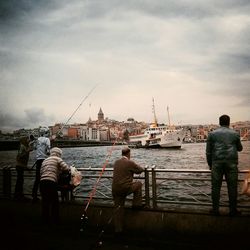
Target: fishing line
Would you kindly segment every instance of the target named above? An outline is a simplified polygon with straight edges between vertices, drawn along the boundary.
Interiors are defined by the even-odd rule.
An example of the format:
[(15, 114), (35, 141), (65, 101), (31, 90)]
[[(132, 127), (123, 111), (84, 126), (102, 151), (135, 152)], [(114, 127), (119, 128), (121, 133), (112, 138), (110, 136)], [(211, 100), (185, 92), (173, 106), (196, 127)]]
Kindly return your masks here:
[(60, 134), (62, 131), (62, 130), (68, 123), (79, 109), (86, 100), (88, 98), (98, 85), (99, 84), (95, 85), (83, 99), (81, 102), (71, 115), (68, 119), (62, 126), (59, 131), (58, 130), (56, 134)]
[(90, 249), (94, 249), (99, 248), (103, 245), (103, 239), (106, 228), (108, 228), (108, 227), (111, 223), (113, 219), (121, 208), (121, 205), (120, 205), (116, 207), (109, 218), (107, 222), (103, 227), (102, 225), (102, 228), (99, 233), (95, 242)]
[(115, 148), (116, 147), (114, 147), (117, 141), (116, 139), (112, 146), (108, 154), (107, 155), (106, 159), (103, 165), (101, 173), (100, 173), (95, 185), (90, 194), (87, 204), (85, 208), (85, 212), (86, 212), (89, 206), (89, 205), (93, 198), (96, 192), (97, 188), (97, 187), (104, 172), (109, 162), (109, 160)]
[(105, 170), (107, 165), (108, 165), (110, 157), (111, 157), (113, 150), (114, 152), (116, 141), (117, 143), (117, 137), (113, 144), (106, 157), (106, 159), (102, 167), (101, 173), (100, 173), (98, 178), (91, 192), (90, 193), (89, 198), (86, 205), (82, 215), (81, 217), (81, 221), (80, 232), (82, 232), (85, 225), (88, 219), (87, 215), (87, 211), (90, 204), (92, 200), (95, 195), (97, 188), (98, 185)]

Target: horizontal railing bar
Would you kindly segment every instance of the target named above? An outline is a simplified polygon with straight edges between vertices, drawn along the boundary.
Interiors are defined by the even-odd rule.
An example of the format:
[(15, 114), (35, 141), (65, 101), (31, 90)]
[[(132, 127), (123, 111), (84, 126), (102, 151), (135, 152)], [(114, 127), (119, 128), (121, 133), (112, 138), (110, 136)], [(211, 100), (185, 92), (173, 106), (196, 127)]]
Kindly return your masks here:
[[(211, 181), (211, 171), (206, 169), (159, 169), (153, 166), (151, 168), (147, 167), (143, 173), (139, 175), (134, 175), (134, 179), (141, 179), (143, 184), (143, 191), (145, 191), (146, 183), (148, 187), (149, 196), (146, 198), (150, 207), (153, 203), (153, 208), (160, 206), (164, 206), (164, 204), (168, 204), (188, 206), (212, 206), (211, 202), (206, 201), (211, 198), (211, 194), (206, 193), (207, 188), (211, 188), (211, 184), (206, 183)], [(82, 191), (75, 190), (74, 194), (74, 198), (79, 199), (88, 199), (89, 190), (92, 191), (92, 186), (96, 181), (103, 169), (99, 167), (83, 167), (77, 168), (82, 174), (82, 184), (81, 182)], [(102, 190), (97, 190), (97, 196), (92, 198), (94, 200), (101, 200), (105, 203), (113, 202), (113, 198), (111, 194), (111, 183), (110, 181), (113, 177), (113, 168), (107, 167), (103, 173), (102, 178), (107, 180), (99, 183)], [(166, 194), (167, 198), (163, 197), (158, 196), (165, 193), (164, 189), (168, 187), (168, 183), (172, 181), (179, 186), (180, 182), (186, 181), (176, 189), (174, 194)], [(200, 198), (190, 196), (191, 192), (194, 187), (195, 193), (199, 189), (194, 185), (192, 187), (192, 182), (201, 182), (199, 186), (201, 196), (196, 196)], [(24, 176), (26, 178), (34, 178), (35, 174), (35, 168), (33, 169), (26, 169)], [(243, 174), (248, 173), (250, 170), (238, 170), (239, 176), (238, 183), (243, 182)], [(244, 201), (237, 205), (240, 208), (250, 208), (250, 204), (248, 200)], [(178, 192), (189, 182), (187, 192), (182, 193), (184, 197), (179, 197)], [(10, 171), (14, 181), (17, 175), (15, 167), (8, 167)], [(155, 182), (155, 193), (153, 193), (153, 179)], [(228, 203), (225, 205), (221, 202), (220, 206), (228, 207)], [(132, 198), (128, 197), (126, 200), (131, 203)], [(0, 176), (2, 178), (4, 177), (2, 168)], [(176, 200), (167, 200), (172, 196)], [(203, 199), (203, 197), (207, 197), (209, 199)], [(145, 178), (148, 174), (149, 178)], [(87, 191), (83, 190), (85, 189), (90, 189)], [(183, 198), (183, 201), (178, 200)], [(247, 203), (247, 206), (242, 204)]]
[[(152, 172), (152, 170), (156, 172), (167, 172), (188, 173), (211, 173), (211, 170), (207, 170), (193, 169), (167, 169), (151, 168), (147, 168), (144, 170), (151, 172)], [(95, 168), (87, 167), (85, 168), (77, 168), (78, 171), (97, 171), (102, 171), (102, 168)], [(239, 170), (238, 173), (247, 173), (250, 171), (248, 170)], [(113, 171), (113, 168), (106, 168), (105, 171)]]

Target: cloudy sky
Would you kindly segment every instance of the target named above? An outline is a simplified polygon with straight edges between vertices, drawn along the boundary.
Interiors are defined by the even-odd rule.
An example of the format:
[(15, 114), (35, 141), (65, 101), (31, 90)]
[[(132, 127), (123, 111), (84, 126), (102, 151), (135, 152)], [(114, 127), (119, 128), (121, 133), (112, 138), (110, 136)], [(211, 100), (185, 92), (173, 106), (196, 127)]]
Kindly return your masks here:
[(42, 125), (52, 125), (57, 122), (66, 122), (70, 116), (91, 90), (93, 90), (69, 122), (85, 123), (90, 116), (94, 121), (101, 106), (106, 118), (124, 121), (131, 117), (138, 121), (151, 122), (153, 118), (152, 111), (152, 98), (154, 98), (156, 111), (159, 122), (168, 123), (167, 106), (169, 106), (171, 122), (175, 124), (199, 124), (218, 123), (218, 116), (225, 113), (231, 115), (231, 122), (250, 120), (250, 0), (213, 0), (209, 1), (199, 0), (119, 0), (43, 0), (0, 0), (0, 130), (35, 127)]

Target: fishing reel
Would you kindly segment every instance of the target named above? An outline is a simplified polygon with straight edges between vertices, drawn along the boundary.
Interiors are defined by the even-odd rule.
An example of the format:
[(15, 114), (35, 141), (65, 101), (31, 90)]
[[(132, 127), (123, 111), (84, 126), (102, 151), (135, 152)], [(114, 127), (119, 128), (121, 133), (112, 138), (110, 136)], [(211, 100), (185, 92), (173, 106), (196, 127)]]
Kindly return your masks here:
[(86, 213), (86, 212), (85, 210), (81, 217), (80, 222), (80, 232), (83, 232), (86, 227), (88, 219), (88, 217)]

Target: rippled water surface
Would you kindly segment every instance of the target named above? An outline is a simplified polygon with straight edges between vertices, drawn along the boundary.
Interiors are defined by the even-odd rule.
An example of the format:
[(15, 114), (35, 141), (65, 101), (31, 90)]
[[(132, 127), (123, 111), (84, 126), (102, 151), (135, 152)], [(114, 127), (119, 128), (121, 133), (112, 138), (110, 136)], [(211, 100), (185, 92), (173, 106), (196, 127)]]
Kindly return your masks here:
[[(208, 169), (205, 154), (206, 143), (192, 143), (190, 144), (183, 144), (181, 149), (131, 149), (131, 159), (143, 166), (147, 165), (150, 166), (154, 165), (158, 168), (175, 169)], [(89, 147), (67, 148), (63, 148), (63, 159), (70, 164), (75, 164), (76, 167), (100, 167), (108, 160), (111, 165), (117, 159), (121, 156), (121, 150), (123, 146), (117, 146), (113, 147), (109, 146), (103, 146), (99, 147)], [(250, 141), (243, 141), (243, 151), (239, 153), (239, 169), (250, 169)], [(15, 165), (16, 151), (0, 151), (0, 161), (1, 165), (6, 164), (10, 164)], [(29, 166), (32, 166), (35, 161), (35, 151), (30, 154)]]
[[(208, 169), (205, 154), (206, 143), (193, 143), (191, 144), (183, 144), (181, 149), (176, 150), (170, 149), (131, 149), (131, 158), (136, 162), (142, 166), (150, 166), (154, 165), (158, 168), (169, 169), (191, 169), (204, 170)], [(191, 181), (175, 180), (171, 180), (171, 176), (175, 178), (182, 177), (180, 173), (161, 173), (157, 177), (167, 177), (168, 181), (157, 180), (157, 194), (159, 199), (170, 202), (189, 202), (198, 201), (198, 205), (201, 202), (211, 202), (210, 197), (210, 181), (197, 181), (193, 179)], [(63, 159), (70, 165), (74, 164), (77, 168), (84, 167), (103, 167), (107, 160), (110, 168), (115, 160), (121, 158), (121, 150), (124, 146), (103, 146), (101, 147), (90, 147), (68, 148), (63, 148)], [(239, 154), (239, 170), (250, 169), (250, 142), (244, 140), (243, 145), (244, 149)], [(75, 190), (75, 194), (87, 197), (93, 189), (96, 182), (96, 178), (87, 178), (83, 174), (83, 180), (80, 186)], [(111, 178), (102, 178), (95, 197), (112, 197), (111, 192)], [(9, 165), (15, 166), (16, 151), (0, 151), (0, 166)], [(222, 204), (228, 203), (227, 192), (224, 183), (224, 187), (221, 193), (221, 200)], [(28, 179), (25, 183), (25, 189), (28, 194), (32, 189), (33, 183), (33, 179)], [(31, 168), (35, 161), (35, 152), (31, 152), (28, 166)], [(239, 199), (248, 205), (248, 197), (240, 196)], [(186, 174), (186, 177), (199, 178), (199, 176)]]

